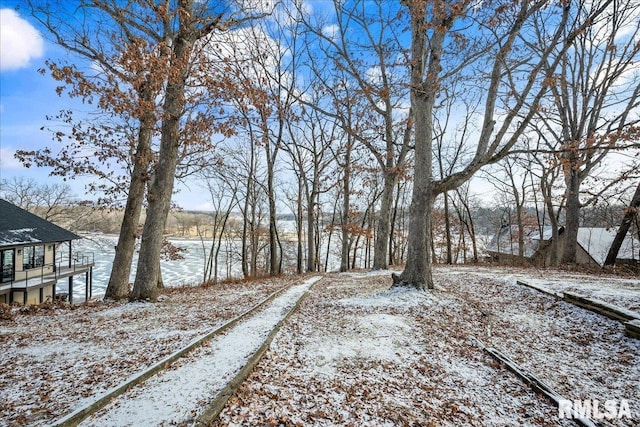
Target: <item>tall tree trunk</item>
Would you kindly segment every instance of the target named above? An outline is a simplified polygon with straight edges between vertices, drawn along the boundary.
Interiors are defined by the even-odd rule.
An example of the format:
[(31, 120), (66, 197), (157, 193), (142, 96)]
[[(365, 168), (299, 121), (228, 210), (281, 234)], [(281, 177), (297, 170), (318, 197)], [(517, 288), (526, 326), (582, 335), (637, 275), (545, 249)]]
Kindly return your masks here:
[[(409, 9), (411, 17), (411, 70), (410, 87), (411, 109), (414, 115), (415, 137), (415, 162), (414, 183), (409, 213), (407, 265), (401, 275), (392, 274), (394, 286), (411, 286), (421, 290), (434, 288), (430, 255), (431, 233), (431, 214), (433, 206), (432, 150), (433, 128), (433, 111), (438, 89), (438, 80), (441, 69), (441, 60), (445, 35), (453, 23), (452, 18), (442, 17), (433, 17), (434, 30), (427, 49), (425, 28), (427, 28), (426, 15), (426, 7), (414, 4)], [(437, 9), (444, 9), (442, 2), (438, 2)], [(427, 68), (424, 60), (428, 60)], [(427, 73), (423, 80), (425, 69)]]
[[(541, 191), (543, 195), (544, 199), (545, 208), (548, 213), (550, 223), (552, 232), (550, 246), (548, 250), (548, 256), (551, 265), (557, 265), (559, 261), (559, 226), (555, 211), (553, 204), (553, 196), (552, 191), (553, 187), (552, 183), (548, 183), (546, 180), (546, 176), (542, 176), (540, 183)], [(541, 235), (544, 236), (543, 231), (545, 230), (541, 230)]]
[(250, 277), (254, 278), (258, 276), (258, 261), (260, 238), (259, 232), (261, 220), (261, 213), (259, 219), (256, 205), (252, 206), (251, 221), (249, 232), (250, 242), (250, 266), (249, 264)]
[[(255, 148), (253, 142), (250, 141), (250, 155), (248, 176), (246, 182), (246, 196), (244, 202), (242, 234), (241, 249), (241, 260), (243, 276), (246, 279), (252, 275), (249, 265), (248, 248), (247, 239), (250, 238), (249, 234), (248, 226), (250, 222), (255, 220), (255, 206), (250, 205), (250, 200), (253, 200), (254, 171), (255, 157)], [(252, 213), (250, 218), (249, 212), (250, 208)]]
[(578, 172), (570, 169), (565, 175), (566, 189), (566, 214), (565, 219), (564, 242), (560, 260), (561, 264), (576, 263), (577, 240), (579, 225), (579, 218), (581, 205), (580, 203), (579, 194), (581, 181)]
[(522, 262), (524, 260), (524, 231), (523, 206), (519, 204), (519, 200), (516, 209), (516, 218), (518, 229), (518, 256)]
[(395, 285), (409, 285), (418, 289), (433, 288), (433, 283), (431, 271), (430, 245), (431, 241), (431, 215), (433, 204), (432, 160), (432, 110), (434, 101), (426, 91), (422, 92), (412, 90), (412, 108), (416, 117), (415, 124), (416, 133), (415, 160), (415, 173), (411, 204), (409, 210), (408, 242), (407, 263), (404, 270), (400, 276), (392, 275)]
[(298, 178), (298, 191), (296, 203), (297, 243), (297, 266), (296, 270), (298, 274), (302, 274), (303, 270), (303, 260), (304, 256), (303, 249), (303, 210), (302, 197), (304, 189), (302, 176), (300, 175)]
[(383, 175), (384, 182), (383, 185), (378, 223), (374, 249), (373, 269), (388, 269), (389, 245), (391, 209), (394, 190), (397, 178), (397, 174), (392, 172), (385, 171)]
[(396, 185), (397, 189), (397, 192), (394, 200), (393, 207), (391, 214), (389, 236), (389, 265), (394, 265), (397, 263), (396, 256), (396, 251), (397, 247), (394, 236), (395, 234), (396, 225), (401, 189), (401, 185), (399, 181)]
[(350, 219), (350, 185), (351, 163), (351, 141), (349, 140), (346, 147), (343, 186), (342, 226), (341, 229), (342, 235), (340, 272), (345, 272), (349, 269), (350, 231), (349, 233)]
[(461, 192), (457, 190), (458, 197), (462, 204), (465, 212), (460, 214), (460, 219), (464, 224), (469, 234), (472, 241), (473, 255), (473, 259), (474, 263), (477, 263), (478, 259), (477, 241), (473, 219), (467, 198), (462, 196)]
[(637, 214), (640, 207), (640, 182), (636, 189), (629, 206), (626, 210), (613, 242), (609, 250), (603, 266), (610, 266), (614, 265), (619, 251), (632, 223), (633, 219)]
[[(135, 158), (127, 199), (111, 272), (105, 295), (105, 299), (121, 300), (129, 297), (129, 280), (138, 230), (138, 224), (141, 214), (150, 161), (152, 157), (151, 152), (151, 143), (155, 121), (154, 115), (152, 111), (143, 115), (141, 119)], [(154, 93), (150, 90), (143, 88), (140, 94), (141, 99), (145, 102), (153, 101)]]
[(243, 276), (245, 279), (249, 277), (248, 258), (247, 242), (248, 232), (248, 212), (249, 198), (248, 195), (245, 199), (244, 208), (245, 206), (244, 214), (241, 239), (241, 265)]
[(163, 281), (161, 265), (160, 258), (158, 261), (158, 267), (157, 284), (157, 288), (159, 289), (163, 289), (164, 287), (164, 281)]
[[(132, 300), (147, 300), (156, 301), (158, 292), (159, 266), (164, 227), (169, 212), (178, 158), (180, 142), (180, 121), (183, 114), (186, 81), (189, 65), (189, 58), (193, 43), (193, 28), (181, 21), (181, 29), (173, 42), (172, 51), (173, 55), (171, 59), (173, 72), (169, 77), (165, 93), (159, 157), (149, 191), (148, 204), (148, 214), (144, 226), (136, 276), (131, 297)], [(191, 19), (189, 2), (181, 3), (182, 13), (179, 20)]]
[[(274, 165), (272, 161), (269, 161), (268, 166), (267, 186), (269, 210), (269, 275), (274, 276), (280, 274), (279, 267), (277, 224), (276, 218), (277, 216), (275, 199), (274, 176)], [(266, 156), (269, 156), (268, 151)]]
[(316, 242), (315, 227), (317, 227), (315, 213), (315, 195), (314, 191), (316, 187), (317, 174), (314, 178), (313, 189), (307, 201), (307, 265), (306, 272), (312, 272), (316, 270), (316, 263), (317, 259), (316, 252)]
[(446, 245), (446, 264), (450, 265), (453, 263), (452, 254), (452, 248), (451, 227), (451, 223), (449, 215), (449, 197), (448, 192), (444, 192), (443, 197), (444, 195), (444, 207), (445, 223)]

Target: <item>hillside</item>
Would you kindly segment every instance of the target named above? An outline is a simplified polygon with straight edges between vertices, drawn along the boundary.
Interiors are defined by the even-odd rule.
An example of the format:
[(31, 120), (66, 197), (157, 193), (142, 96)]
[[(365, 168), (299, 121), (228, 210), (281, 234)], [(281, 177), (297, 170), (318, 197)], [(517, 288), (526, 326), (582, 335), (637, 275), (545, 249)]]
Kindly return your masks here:
[[(474, 269), (463, 267), (439, 267), (435, 273), (438, 289), (429, 293), (390, 289), (389, 272), (329, 274), (313, 285), (310, 292), (275, 337), (268, 351), (226, 405), (214, 425), (467, 425), (490, 426), (521, 425), (573, 425), (566, 420), (558, 420), (558, 409), (481, 349), (479, 342), (501, 350), (527, 371), (531, 371), (567, 399), (627, 400), (633, 415), (604, 425), (638, 425), (640, 410), (637, 391), (640, 386), (640, 341), (625, 337), (622, 324), (516, 284), (516, 279), (527, 278), (560, 290), (563, 286), (577, 288), (632, 310), (640, 309), (640, 280), (563, 273), (558, 271)], [(0, 323), (3, 352), (0, 358), (0, 413), (6, 426), (47, 424), (92, 401), (105, 392), (240, 313), (280, 287), (304, 280), (292, 277), (208, 288), (172, 289), (155, 304), (92, 303), (74, 308), (13, 308)], [(180, 406), (185, 408), (184, 418), (169, 423), (179, 425), (192, 424), (194, 415), (208, 404), (198, 401), (192, 411), (188, 396), (181, 396)], [(143, 415), (142, 411), (108, 425), (128, 425)], [(196, 350), (188, 358), (200, 357)]]

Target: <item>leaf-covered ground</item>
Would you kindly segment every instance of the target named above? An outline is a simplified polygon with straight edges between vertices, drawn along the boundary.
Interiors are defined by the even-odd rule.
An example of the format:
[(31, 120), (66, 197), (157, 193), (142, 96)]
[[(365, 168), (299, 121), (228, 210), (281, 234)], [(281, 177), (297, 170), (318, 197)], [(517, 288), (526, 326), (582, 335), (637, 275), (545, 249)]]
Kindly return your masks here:
[(12, 308), (13, 320), (0, 320), (0, 424), (9, 426), (42, 425), (55, 420), (93, 400), (101, 394), (187, 345), (197, 338), (250, 308), (287, 283), (287, 278), (206, 288), (190, 288), (172, 289), (160, 296), (159, 303), (109, 303), (95, 302), (70, 308)]
[[(224, 409), (216, 425), (345, 425), (362, 426), (433, 425), (470, 426), (573, 425), (569, 420), (558, 420), (558, 410), (483, 351), (477, 341), (495, 347), (569, 399), (628, 399), (633, 417), (604, 425), (636, 426), (640, 421), (640, 341), (625, 337), (623, 325), (516, 284), (516, 278), (579, 288), (585, 282), (584, 294), (610, 295), (610, 301), (632, 309), (640, 299), (640, 280), (585, 276), (550, 271), (457, 267), (438, 267), (434, 276), (438, 289), (430, 293), (390, 289), (390, 272), (329, 274), (314, 286), (300, 308), (281, 329), (268, 352)], [(35, 310), (29, 314), (16, 307), (11, 310), (12, 320), (0, 320), (0, 426), (46, 425), (96, 398), (100, 394), (242, 312), (278, 288), (299, 279), (281, 278), (216, 288), (175, 290), (163, 296), (158, 304), (90, 304), (73, 309)], [(118, 425), (130, 425), (124, 418)]]
[[(568, 399), (629, 399), (634, 419), (617, 420), (609, 425), (637, 425), (640, 420), (640, 342), (626, 337), (620, 324), (517, 285), (511, 280), (465, 268), (437, 268), (435, 277), (439, 290), (430, 294), (389, 289), (388, 275), (350, 274), (330, 276), (279, 334), (267, 356), (231, 400), (221, 415), (218, 425), (335, 425), (366, 426), (429, 425), (474, 426), (573, 425), (558, 418), (558, 410), (478, 348), (476, 339), (500, 349), (530, 372), (541, 378)], [(635, 280), (636, 292), (640, 293), (640, 282)]]

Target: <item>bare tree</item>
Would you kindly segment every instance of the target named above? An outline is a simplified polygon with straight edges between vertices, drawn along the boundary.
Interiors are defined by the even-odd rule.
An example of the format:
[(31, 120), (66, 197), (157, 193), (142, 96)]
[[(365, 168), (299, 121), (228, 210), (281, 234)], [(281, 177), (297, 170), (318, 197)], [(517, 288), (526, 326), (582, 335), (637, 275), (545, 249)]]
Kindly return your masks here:
[(538, 132), (537, 145), (537, 149), (528, 152), (532, 162), (531, 177), (535, 177), (542, 199), (542, 214), (536, 202), (536, 208), (540, 230), (540, 234), (543, 235), (545, 226), (548, 222), (551, 228), (551, 243), (548, 250), (550, 263), (555, 266), (558, 261), (560, 226), (560, 217), (565, 205), (565, 196), (564, 192), (560, 190), (558, 182), (562, 173), (555, 160), (555, 156), (541, 152), (544, 137), (543, 133)]
[[(478, 262), (478, 245), (476, 232), (474, 215), (472, 213), (472, 208), (474, 201), (470, 194), (468, 183), (456, 189), (455, 192), (457, 197), (452, 200), (459, 220), (462, 226), (461, 234), (463, 239), (466, 233), (471, 241), (472, 249), (472, 256), (473, 262)], [(465, 263), (466, 261), (466, 249), (465, 251)]]
[[(394, 199), (394, 204), (392, 212), (391, 221), (390, 240), (389, 244), (390, 252), (389, 265), (400, 265), (404, 263), (404, 258), (406, 250), (407, 233), (406, 226), (406, 213), (409, 205), (408, 201), (410, 196), (411, 188), (410, 182), (405, 174), (397, 183)], [(407, 163), (407, 170), (410, 170), (410, 159)]]
[(18, 178), (14, 177), (10, 179), (3, 179), (0, 184), (0, 197), (16, 205), (49, 221), (74, 229), (80, 220), (91, 213), (91, 209), (84, 211), (80, 207), (85, 204), (77, 200), (68, 184), (38, 184), (34, 179)]
[[(401, 275), (392, 275), (394, 285), (412, 286), (421, 289), (433, 287), (430, 254), (430, 214), (436, 195), (457, 187), (466, 181), (483, 166), (505, 157), (526, 129), (547, 89), (546, 85), (539, 83), (552, 74), (545, 66), (552, 52), (566, 52), (578, 34), (591, 24), (606, 6), (598, 4), (588, 16), (572, 17), (570, 2), (558, 4), (547, 2), (494, 2), (490, 4), (462, 1), (453, 3), (437, 0), (405, 0), (404, 4), (409, 12), (411, 32), (411, 102), (415, 125), (415, 168), (413, 193), (410, 211), (410, 226), (407, 264)], [(478, 84), (483, 88), (484, 107), (477, 136), (469, 149), (472, 154), (465, 164), (444, 179), (435, 182), (432, 171), (432, 141), (434, 137), (433, 115), (442, 86), (451, 78), (463, 75), (472, 78), (465, 70), (471, 70), (471, 64), (481, 64), (488, 72)], [(544, 48), (535, 63), (528, 62), (532, 52), (519, 37), (526, 31), (531, 31), (531, 24), (534, 20), (552, 28), (546, 33)], [(497, 114), (499, 103), (504, 114)], [(481, 74), (479, 67), (473, 70)]]
[[(314, 109), (303, 109), (299, 127), (294, 130), (291, 122), (288, 127), (291, 143), (284, 146), (284, 150), (289, 154), (292, 164), (292, 168), (297, 177), (298, 185), (298, 209), (297, 216), (302, 217), (302, 210), (306, 205), (306, 224), (307, 260), (306, 271), (310, 272), (319, 270), (320, 264), (319, 257), (320, 235), (318, 224), (318, 210), (320, 206), (320, 196), (331, 188), (327, 174), (332, 161), (330, 154), (330, 148), (337, 137), (336, 134), (339, 130), (335, 122), (327, 121)], [(301, 243), (302, 232), (298, 231), (298, 242)], [(299, 231), (303, 222), (299, 220)]]
[[(203, 125), (210, 122), (206, 113), (212, 111), (209, 104), (202, 112), (198, 111), (195, 115), (199, 120), (189, 121), (196, 124), (191, 128), (183, 124), (184, 117), (192, 105), (197, 105), (204, 100), (208, 103), (214, 101), (219, 93), (225, 93), (234, 84), (220, 74), (214, 74), (210, 68), (208, 45), (211, 41), (211, 34), (256, 18), (253, 12), (247, 13), (241, 9), (228, 9), (226, 3), (221, 2), (216, 6), (189, 0), (179, 0), (176, 5), (168, 3), (157, 7), (161, 10), (159, 26), (162, 30), (157, 39), (161, 49), (165, 49), (167, 53), (168, 71), (163, 96), (158, 158), (149, 184), (147, 201), (148, 211), (143, 231), (136, 275), (131, 296), (132, 300), (156, 300), (159, 274), (159, 261), (165, 223), (170, 207), (172, 192), (183, 143), (194, 143), (181, 138), (184, 132), (193, 136), (198, 135), (200, 130), (206, 131), (206, 135), (211, 135), (211, 126)], [(230, 135), (233, 131), (225, 124), (219, 124), (217, 131)], [(202, 88), (207, 90), (199, 91), (194, 88)], [(210, 92), (213, 96), (204, 96)]]
[[(109, 196), (125, 193), (127, 198), (120, 235), (106, 297), (118, 299), (128, 296), (128, 280), (145, 188), (151, 175), (174, 174), (171, 170), (151, 174), (152, 163), (158, 159), (161, 167), (167, 166), (162, 156), (156, 157), (152, 147), (154, 136), (168, 133), (171, 125), (159, 130), (158, 122), (169, 123), (168, 117), (176, 113), (168, 100), (181, 77), (180, 67), (186, 68), (175, 56), (183, 47), (187, 63), (190, 59), (188, 38), (199, 39), (215, 28), (220, 16), (200, 4), (194, 9), (190, 1), (181, 1), (174, 5), (167, 2), (154, 4), (141, 0), (118, 2), (111, 0), (88, 1), (82, 0), (71, 5), (67, 2), (27, 2), (32, 14), (51, 34), (55, 42), (82, 60), (79, 64), (48, 62), (52, 75), (68, 87), (68, 94), (96, 106), (115, 120), (84, 122), (74, 119), (71, 111), (64, 111), (56, 118), (73, 127), (69, 133), (70, 143), (57, 154), (48, 149), (37, 152), (18, 153), (27, 161), (54, 168), (53, 173), (58, 175), (91, 174), (99, 178), (97, 183), (89, 188), (102, 191)], [(200, 116), (197, 121), (201, 127), (186, 125), (171, 138), (188, 138), (190, 148), (205, 140), (192, 136), (199, 130), (212, 131), (211, 121)], [(196, 30), (180, 39), (178, 30), (185, 15), (177, 12), (186, 11), (197, 12), (189, 16)], [(53, 134), (60, 141), (67, 132), (59, 131)], [(93, 66), (83, 68), (83, 60)], [(162, 239), (155, 239), (159, 249)], [(154, 202), (157, 194), (148, 199)], [(57, 90), (62, 93), (64, 86)]]
[(224, 164), (222, 158), (207, 169), (203, 170), (200, 174), (203, 178), (210, 195), (210, 199), (213, 207), (211, 230), (211, 243), (209, 249), (205, 250), (204, 238), (201, 234), (201, 240), (205, 257), (203, 276), (203, 281), (217, 284), (218, 280), (218, 275), (220, 252), (223, 245), (223, 237), (228, 232), (227, 225), (232, 211), (239, 201), (237, 196), (240, 182), (233, 179), (233, 174), (229, 173), (229, 166)]
[[(57, 154), (48, 149), (37, 152), (17, 152), (23, 161), (35, 161), (37, 165), (54, 167), (53, 174), (69, 177), (75, 174), (91, 174), (99, 179), (89, 189), (102, 191), (111, 199), (126, 191), (127, 199), (121, 230), (106, 297), (117, 299), (128, 297), (128, 280), (149, 165), (153, 158), (151, 152), (152, 138), (156, 127), (155, 102), (163, 83), (164, 59), (154, 43), (148, 43), (147, 34), (156, 32), (152, 24), (136, 18), (133, 11), (138, 3), (134, 0), (117, 6), (108, 0), (94, 2), (80, 1), (71, 10), (67, 2), (27, 2), (31, 12), (59, 45), (83, 59), (96, 63), (100, 70), (90, 68), (84, 72), (78, 66), (48, 62), (52, 75), (69, 87), (69, 95), (91, 103), (97, 97), (97, 106), (112, 117), (118, 117), (121, 121), (116, 123), (95, 121), (88, 125), (73, 119), (73, 112), (66, 110), (61, 112), (56, 119), (72, 126), (69, 144)], [(118, 176), (118, 168), (104, 168), (104, 162), (119, 164), (125, 168), (124, 176)], [(60, 142), (66, 132), (55, 131), (54, 135)]]
[(531, 164), (515, 157), (507, 157), (499, 164), (502, 168), (487, 174), (487, 179), (494, 187), (497, 191), (498, 196), (504, 199), (506, 205), (513, 208), (515, 212), (515, 221), (509, 222), (517, 225), (517, 254), (520, 259), (524, 259), (525, 251), (525, 234), (527, 229), (536, 224), (530, 224), (525, 213), (526, 207), (526, 203), (529, 199), (529, 194), (532, 190), (530, 182), (527, 178), (531, 172)]
[[(407, 91), (404, 78), (406, 74), (406, 51), (401, 42), (401, 16), (398, 12), (398, 5), (382, 0), (345, 2), (334, 0), (333, 6), (337, 23), (328, 29), (320, 17), (317, 22), (305, 21), (305, 26), (314, 36), (310, 50), (311, 56), (320, 51), (324, 59), (311, 61), (312, 72), (316, 77), (318, 89), (334, 98), (326, 103), (306, 103), (310, 107), (318, 109), (324, 115), (338, 121), (345, 131), (357, 142), (369, 150), (383, 175), (383, 188), (378, 207), (371, 212), (377, 216), (373, 262), (374, 269), (383, 269), (388, 267), (391, 213), (395, 186), (403, 171), (406, 157), (410, 150), (410, 139), (412, 132), (412, 124), (406, 103)], [(337, 106), (345, 107), (344, 94), (347, 90), (350, 94), (349, 105), (358, 104), (358, 120), (349, 120), (345, 111), (335, 110)], [(348, 82), (342, 88), (339, 82)], [(327, 58), (331, 66), (327, 68)]]
[(625, 239), (634, 219), (638, 216), (640, 205), (640, 183), (639, 183), (631, 200), (628, 207), (625, 210), (624, 216), (617, 231), (604, 263), (604, 267), (610, 266), (614, 265), (620, 249), (624, 240)]
[[(238, 190), (236, 194), (236, 204), (242, 215), (242, 221), (240, 235), (240, 255), (243, 277), (247, 278), (256, 277), (261, 274), (261, 269), (257, 266), (262, 246), (264, 212), (267, 204), (266, 195), (262, 190), (266, 174), (258, 160), (259, 154), (257, 146), (251, 142), (253, 137), (249, 136), (249, 141), (239, 141), (237, 146), (231, 146), (222, 149), (221, 153), (224, 157), (229, 177), (239, 184)], [(248, 132), (251, 136), (252, 127), (248, 126)]]
[[(640, 56), (640, 45), (636, 42), (640, 29), (640, 3), (627, 0), (602, 1), (603, 13), (581, 32), (577, 34), (573, 49), (554, 51), (545, 64), (546, 72), (552, 76), (546, 81), (552, 95), (552, 101), (540, 109), (539, 117), (548, 133), (548, 149), (558, 151), (557, 160), (563, 171), (566, 193), (566, 205), (565, 244), (560, 255), (560, 263), (575, 263), (580, 212), (580, 208), (590, 202), (581, 200), (583, 183), (602, 165), (603, 160), (613, 151), (619, 151), (628, 147), (631, 134), (637, 133), (636, 124), (640, 118), (636, 111), (639, 105), (640, 83), (637, 67)], [(592, 14), (585, 3), (578, 9), (582, 18)], [(568, 37), (571, 29), (567, 29), (563, 37)], [(628, 171), (622, 171), (622, 180)]]
[(266, 163), (266, 176), (265, 187), (269, 208), (269, 273), (274, 276), (280, 273), (282, 256), (277, 224), (277, 212), (276, 179), (279, 155), (282, 149), (289, 123), (297, 121), (297, 113), (294, 108), (296, 100), (294, 96), (298, 64), (297, 32), (287, 26), (296, 20), (288, 20), (288, 10), (277, 8), (273, 18), (267, 22), (259, 23), (222, 35), (216, 39), (216, 43), (226, 43), (227, 47), (211, 54), (219, 64), (210, 66), (219, 68), (223, 74), (230, 75), (237, 87), (229, 92), (233, 113), (238, 116), (236, 126), (240, 128), (251, 128), (249, 134), (251, 141), (263, 150), (263, 155), (258, 158)]
[(165, 224), (169, 209), (178, 159), (180, 122), (184, 112), (186, 83), (189, 72), (189, 66), (195, 43), (219, 25), (219, 17), (214, 19), (209, 18), (205, 26), (199, 21), (191, 1), (181, 0), (172, 11), (167, 4), (158, 7), (160, 16), (157, 23), (162, 32), (150, 34), (168, 63), (168, 76), (164, 91), (164, 100), (162, 108), (160, 147), (156, 166), (151, 178), (147, 197), (148, 207), (147, 216), (142, 234), (141, 246), (133, 289), (130, 298), (134, 300), (156, 300), (160, 273), (159, 262)]

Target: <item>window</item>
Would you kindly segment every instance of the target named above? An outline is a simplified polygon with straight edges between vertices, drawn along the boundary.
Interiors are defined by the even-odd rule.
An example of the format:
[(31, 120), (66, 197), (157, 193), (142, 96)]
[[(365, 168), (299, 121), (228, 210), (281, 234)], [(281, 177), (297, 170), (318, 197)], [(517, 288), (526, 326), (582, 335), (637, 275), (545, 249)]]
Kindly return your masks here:
[(23, 268), (26, 269), (40, 267), (44, 265), (44, 251), (45, 247), (42, 245), (38, 246), (28, 246), (23, 248)]
[(34, 249), (34, 266), (39, 267), (40, 267), (44, 265), (44, 261), (45, 247), (44, 245), (40, 246), (35, 246)]
[(33, 268), (33, 266), (31, 262), (33, 258), (34, 252), (34, 247), (30, 246), (31, 247), (24, 247), (23, 250), (23, 268), (26, 269)]
[(14, 249), (7, 249), (9, 250), (4, 250), (0, 252), (1, 263), (2, 267), (1, 276), (1, 282), (6, 282), (14, 280)]

